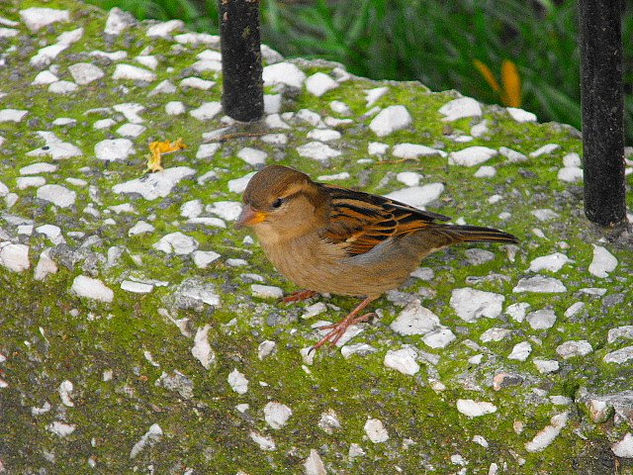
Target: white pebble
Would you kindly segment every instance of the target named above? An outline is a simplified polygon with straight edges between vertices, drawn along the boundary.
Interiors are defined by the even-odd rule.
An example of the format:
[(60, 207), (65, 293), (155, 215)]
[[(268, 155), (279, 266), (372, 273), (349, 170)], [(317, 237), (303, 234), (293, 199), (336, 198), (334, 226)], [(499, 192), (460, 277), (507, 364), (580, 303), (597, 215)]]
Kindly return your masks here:
[[(58, 267), (56, 263), (50, 258), (50, 249), (46, 249), (41, 253), (37, 264), (34, 270), (34, 280), (43, 280), (50, 274), (56, 273), (58, 271)], [(1, 259), (1, 250), (0, 252), (0, 261)]]
[(59, 394), (63, 404), (68, 407), (74, 407), (74, 403), (71, 398), (71, 394), (74, 389), (74, 386), (72, 382), (68, 380), (64, 380), (60, 385), (58, 389)]
[(495, 167), (490, 166), (482, 166), (475, 172), (474, 177), (479, 178), (491, 178), (495, 176), (497, 172)]
[(365, 90), (366, 102), (366, 107), (369, 108), (371, 107), (390, 90), (388, 87), (379, 87), (374, 89)]
[(301, 316), (302, 319), (308, 319), (318, 315), (326, 311), (327, 309), (325, 303), (321, 302), (317, 302), (317, 303), (310, 305), (305, 308), (305, 312)]
[(370, 142), (368, 145), (368, 154), (373, 155), (385, 155), (390, 145), (378, 142)]
[(341, 101), (336, 100), (331, 102), (330, 103), (330, 107), (332, 111), (336, 113), (345, 116), (353, 114), (350, 108), (346, 103)]
[(570, 154), (566, 154), (563, 158), (563, 163), (565, 167), (580, 167), (582, 166), (582, 162), (580, 157), (578, 153), (568, 153)]
[(589, 354), (593, 351), (592, 345), (586, 340), (571, 340), (563, 343), (556, 348), (556, 353), (564, 359), (566, 359), (578, 356), (585, 356)]
[(364, 430), (369, 439), (374, 443), (381, 443), (386, 441), (389, 439), (389, 435), (383, 424), (381, 420), (373, 418), (369, 418), (366, 422), (364, 426)]
[(43, 163), (34, 163), (30, 165), (20, 168), (20, 175), (36, 175), (42, 173), (47, 173), (54, 172), (58, 169), (57, 165), (52, 164), (48, 163)]
[(556, 144), (547, 144), (530, 153), (529, 156), (533, 158), (536, 158), (542, 155), (549, 154), (560, 148), (560, 145)]
[(627, 346), (606, 354), (602, 360), (607, 363), (623, 364), (633, 359), (633, 346)]
[(69, 81), (62, 80), (51, 83), (47, 89), (50, 93), (59, 94), (68, 94), (75, 91), (78, 87), (76, 83)]
[(19, 11), (20, 17), (29, 30), (35, 32), (44, 27), (56, 22), (66, 22), (70, 21), (70, 12), (67, 10), (63, 10), (39, 7), (33, 7)]
[(506, 109), (511, 117), (516, 121), (520, 123), (527, 122), (533, 122), (537, 121), (536, 115), (532, 113), (519, 108), (507, 107)]
[(528, 452), (539, 452), (543, 450), (553, 442), (567, 422), (568, 418), (568, 413), (566, 412), (554, 416), (550, 419), (551, 424), (547, 426), (536, 434), (533, 439), (525, 444), (525, 447)]
[(311, 449), (309, 455), (306, 459), (304, 463), (304, 471), (305, 475), (326, 475), (327, 473), (325, 466), (319, 454), (315, 449)]
[(186, 109), (184, 105), (181, 101), (170, 101), (165, 104), (165, 110), (166, 114), (171, 115), (180, 115), (186, 112)]
[(341, 155), (340, 151), (332, 148), (324, 143), (317, 141), (313, 141), (308, 143), (301, 146), (297, 147), (297, 151), (301, 157), (309, 158), (320, 161), (325, 161), (331, 158), (337, 157)]
[(421, 156), (426, 156), (439, 155), (442, 157), (446, 157), (447, 153), (441, 150), (418, 144), (406, 143), (401, 143), (394, 146), (392, 150), (392, 156), (405, 159), (416, 159)]
[(46, 183), (46, 179), (44, 177), (36, 176), (29, 176), (27, 177), (18, 177), (16, 180), (16, 185), (19, 190), (23, 190), (32, 187), (38, 188), (42, 186)]
[(96, 158), (107, 161), (122, 161), (128, 158), (134, 151), (133, 143), (128, 139), (107, 139), (97, 143), (94, 148)]
[(189, 88), (203, 90), (208, 90), (213, 87), (216, 83), (214, 81), (204, 80), (200, 78), (196, 77), (187, 77), (182, 80), (179, 84), (181, 88)]
[(76, 193), (60, 185), (54, 184), (47, 184), (39, 187), (36, 194), (37, 198), (47, 201), (62, 208), (70, 207), (75, 203), (76, 197)]
[(499, 152), (502, 156), (506, 157), (508, 163), (518, 163), (527, 161), (529, 159), (525, 155), (512, 149), (505, 147), (500, 147)]
[(307, 138), (323, 142), (327, 142), (340, 139), (342, 135), (338, 131), (331, 129), (325, 129), (320, 128), (311, 130), (307, 135)]
[(7, 109), (2, 109), (0, 112), (0, 123), (5, 122), (20, 122), (29, 112), (25, 110)]
[(208, 333), (211, 327), (208, 324), (201, 328), (198, 328), (194, 339), (194, 345), (191, 349), (192, 354), (202, 365), (207, 370), (216, 362), (216, 356), (210, 346), (208, 339)]
[(170, 20), (168, 21), (160, 22), (153, 25), (149, 26), (145, 34), (150, 37), (158, 37), (167, 39), (171, 39), (171, 33), (175, 30), (180, 30), (184, 28), (184, 22), (181, 20)]
[(574, 262), (564, 254), (558, 252), (546, 256), (542, 256), (535, 259), (531, 261), (530, 266), (528, 270), (534, 272), (538, 272), (542, 270), (547, 270), (553, 272), (557, 272), (567, 263)]
[(496, 327), (492, 327), (481, 334), (480, 340), (484, 343), (501, 341), (511, 335), (512, 331), (508, 329)]
[(149, 429), (141, 438), (132, 448), (130, 454), (130, 459), (135, 458), (145, 447), (149, 446), (153, 446), (157, 441), (161, 439), (163, 435), (163, 431), (159, 425), (155, 423), (151, 425)]
[(516, 360), (521, 361), (526, 361), (532, 351), (532, 346), (529, 342), (526, 341), (519, 343), (514, 346), (511, 353), (508, 357), (508, 359)]
[(563, 283), (558, 279), (551, 277), (537, 275), (535, 276), (520, 279), (517, 285), (513, 289), (514, 293), (530, 292), (539, 293), (565, 293), (567, 290)]
[(261, 342), (258, 347), (258, 357), (261, 361), (262, 360), (268, 356), (275, 350), (276, 346), (276, 342), (270, 340), (266, 340), (262, 342)]
[(199, 107), (195, 109), (190, 110), (189, 113), (191, 116), (199, 120), (209, 120), (215, 117), (222, 109), (220, 102), (214, 101), (204, 103)]
[(494, 318), (498, 317), (501, 313), (502, 309), (502, 305), (505, 299), (503, 295), (490, 292), (481, 291), (470, 288), (462, 288), (458, 289), (454, 289), (450, 300), (450, 304), (460, 318), (467, 322), (473, 322), (481, 317)]
[(419, 174), (414, 172), (401, 172), (396, 175), (396, 179), (400, 182), (410, 187), (417, 186), (419, 185), (420, 179), (423, 177)]
[(531, 214), (536, 217), (539, 221), (543, 222), (552, 220), (557, 219), (560, 217), (557, 213), (550, 209), (546, 208), (542, 209), (531, 210)]
[(242, 149), (237, 153), (238, 157), (247, 163), (254, 166), (264, 164), (267, 157), (267, 153), (250, 147), (246, 147)]
[(210, 264), (221, 257), (220, 254), (213, 251), (205, 251), (195, 250), (192, 255), (194, 263), (197, 267), (202, 269), (206, 268)]
[[(112, 188), (113, 192), (119, 194), (124, 193), (137, 193), (143, 196), (143, 198), (150, 201), (160, 197), (161, 198), (168, 196), (171, 191), (181, 180), (190, 176), (195, 175), (196, 171), (188, 167), (183, 166), (170, 168), (122, 183), (117, 184)], [(119, 139), (123, 141), (128, 139)]]
[(369, 124), (369, 127), (377, 136), (382, 137), (389, 135), (396, 131), (404, 129), (408, 127), (412, 124), (412, 118), (405, 106), (399, 105), (391, 105), (380, 111)]
[(554, 326), (557, 318), (554, 310), (548, 309), (542, 309), (529, 313), (526, 318), (526, 319), (532, 328), (536, 330), (548, 329)]
[(31, 85), (47, 85), (55, 82), (59, 80), (59, 78), (51, 72), (47, 70), (39, 72), (31, 83)]
[(35, 229), (38, 233), (43, 234), (55, 245), (60, 244), (66, 242), (62, 234), (61, 229), (57, 226), (49, 224), (45, 224), (37, 227)]
[(398, 350), (388, 350), (384, 359), (384, 364), (386, 367), (394, 369), (406, 375), (414, 375), (420, 370), (420, 366), (416, 361), (417, 353), (411, 346), (406, 346)]
[(147, 233), (154, 232), (154, 226), (142, 220), (138, 222), (128, 230), (128, 236), (132, 236)]
[(444, 348), (456, 339), (456, 337), (452, 331), (447, 327), (441, 327), (428, 333), (422, 338), (423, 342), (430, 347), (435, 349)]
[(117, 134), (124, 137), (128, 137), (135, 138), (142, 134), (146, 129), (144, 125), (127, 123), (119, 127), (116, 131)]
[(249, 382), (246, 378), (245, 375), (236, 369), (235, 369), (228, 375), (228, 382), (230, 386), (233, 391), (239, 394), (245, 394), (248, 390), (248, 386)]
[(268, 402), (264, 408), (264, 417), (266, 422), (271, 428), (275, 429), (279, 429), (284, 426), (289, 418), (292, 414), (292, 410), (284, 404), (277, 402), (271, 401), (273, 402)]
[(115, 120), (108, 118), (109, 119), (104, 119), (95, 121), (93, 124), (93, 128), (97, 130), (105, 129), (111, 127), (117, 123)]
[(257, 284), (251, 284), (251, 292), (254, 297), (270, 299), (274, 299), (283, 297), (283, 291), (280, 287)]
[(180, 208), (180, 215), (185, 218), (193, 218), (197, 217), (202, 213), (203, 209), (202, 203), (200, 199), (190, 200), (182, 204)]
[(394, 191), (384, 196), (386, 197), (417, 208), (421, 208), (438, 199), (446, 187), (441, 183), (432, 183), (421, 186), (415, 186)]
[(65, 437), (73, 433), (76, 428), (76, 424), (68, 424), (58, 421), (54, 421), (46, 426), (47, 430), (60, 437)]
[(85, 85), (90, 83), (103, 77), (104, 73), (100, 68), (90, 63), (76, 63), (68, 67), (68, 69), (75, 82), (80, 85)]
[(482, 110), (480, 104), (475, 99), (468, 97), (460, 97), (462, 98), (455, 99), (445, 104), (439, 109), (439, 113), (445, 116), (442, 120), (447, 121), (452, 121), (467, 117), (480, 117), (482, 114)]
[(620, 326), (609, 330), (607, 339), (608, 343), (612, 343), (620, 339), (633, 339), (633, 325), (626, 325), (624, 326)]
[(306, 75), (294, 64), (286, 62), (281, 62), (275, 64), (269, 65), (263, 68), (263, 72), (262, 76), (265, 86), (268, 86), (278, 84), (284, 84), (291, 87), (298, 88), (302, 88), (303, 84), (306, 79)]
[(482, 120), (482, 121), (470, 128), (470, 135), (473, 137), (481, 137), (488, 133), (489, 131), (488, 125), (488, 121), (486, 120)]
[(228, 221), (235, 221), (239, 216), (241, 212), (242, 204), (237, 201), (217, 201), (206, 207), (206, 210), (221, 217), (222, 218)]
[(409, 303), (390, 325), (390, 328), (395, 332), (402, 335), (418, 335), (425, 334), (435, 329), (441, 324), (438, 316), (428, 309), (420, 305), (420, 301), (416, 299), (413, 302)]
[(461, 413), (471, 418), (478, 417), (496, 412), (498, 408), (493, 404), (489, 402), (481, 402), (475, 401), (471, 399), (457, 399), (457, 410)]
[(119, 8), (114, 8), (110, 10), (107, 20), (106, 18), (106, 25), (105, 23), (104, 33), (108, 35), (118, 35), (126, 29), (134, 24), (135, 20), (130, 13), (124, 11)]
[(317, 97), (320, 97), (327, 92), (338, 87), (340, 85), (336, 81), (326, 74), (318, 72), (308, 77), (305, 82), (306, 88), (309, 92)]
[(174, 232), (164, 236), (151, 247), (167, 254), (185, 255), (190, 254), (197, 249), (199, 245), (196, 239), (180, 232)]
[(282, 104), (282, 94), (264, 94), (264, 114), (276, 114), (280, 113)]
[(154, 285), (147, 283), (128, 280), (121, 281), (120, 287), (121, 289), (131, 293), (144, 294), (150, 293), (154, 290)]
[(107, 303), (112, 302), (114, 295), (113, 291), (104, 284), (101, 280), (88, 277), (84, 275), (79, 275), (74, 278), (70, 291), (80, 297), (83, 297)]
[(622, 439), (618, 442), (612, 445), (611, 449), (614, 454), (618, 457), (627, 458), (633, 458), (633, 435), (629, 432), (627, 432)]
[(150, 82), (155, 81), (157, 77), (155, 73), (149, 70), (139, 67), (127, 64), (117, 64), (114, 72), (112, 76), (113, 80), (124, 80), (141, 81)]
[(205, 144), (201, 144), (198, 149), (196, 153), (196, 159), (204, 159), (213, 157), (216, 152), (220, 149), (220, 143), (207, 143)]
[(582, 168), (578, 167), (564, 167), (558, 170), (557, 178), (563, 182), (574, 183), (583, 181), (584, 177), (584, 173)]
[(560, 366), (557, 360), (550, 360), (534, 359), (533, 362), (541, 374), (546, 374), (558, 371)]
[(496, 156), (498, 153), (497, 151), (488, 147), (480, 146), (473, 146), (454, 152), (450, 152), (448, 162), (451, 165), (458, 165), (470, 167), (483, 163)]
[(276, 451), (276, 445), (273, 439), (269, 437), (264, 436), (256, 432), (251, 431), (249, 435), (254, 442), (259, 446), (261, 450), (268, 451)]
[(609, 273), (613, 271), (617, 267), (618, 263), (617, 259), (606, 249), (604, 247), (593, 244), (593, 259), (588, 269), (591, 274), (601, 278), (608, 277)]

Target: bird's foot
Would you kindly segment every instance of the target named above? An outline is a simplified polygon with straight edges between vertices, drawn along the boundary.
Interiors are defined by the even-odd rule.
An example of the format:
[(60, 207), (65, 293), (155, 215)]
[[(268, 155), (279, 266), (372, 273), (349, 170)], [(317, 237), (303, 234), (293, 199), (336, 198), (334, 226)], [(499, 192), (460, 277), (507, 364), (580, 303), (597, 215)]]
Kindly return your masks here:
[(320, 330), (332, 329), (320, 341), (310, 348), (309, 353), (316, 350), (327, 343), (330, 343), (333, 347), (337, 343), (347, 330), (351, 326), (358, 323), (367, 321), (372, 317), (376, 315), (373, 311), (359, 316), (351, 313), (344, 319), (338, 323), (334, 324), (325, 325), (318, 328)]
[(300, 290), (294, 292), (287, 296), (282, 298), (282, 303), (291, 303), (299, 301), (305, 300), (312, 297), (318, 293), (311, 290)]

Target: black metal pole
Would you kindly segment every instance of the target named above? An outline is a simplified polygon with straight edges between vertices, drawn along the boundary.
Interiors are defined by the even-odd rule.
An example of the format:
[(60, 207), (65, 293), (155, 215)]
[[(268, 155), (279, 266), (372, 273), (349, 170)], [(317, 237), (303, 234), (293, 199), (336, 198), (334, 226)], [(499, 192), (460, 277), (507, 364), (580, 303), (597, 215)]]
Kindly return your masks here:
[(582, 130), (584, 154), (584, 185), (585, 213), (589, 220), (603, 226), (613, 226), (626, 221), (623, 116), (622, 43), (621, 34), (621, 13), (624, 7), (620, 0), (580, 0), (582, 83)]
[(221, 50), (222, 55), (223, 89), (222, 104), (225, 113), (236, 120), (247, 122), (258, 120), (262, 117), (264, 110), (263, 94), (262, 65), (260, 42), (259, 0), (218, 0), (220, 16)]

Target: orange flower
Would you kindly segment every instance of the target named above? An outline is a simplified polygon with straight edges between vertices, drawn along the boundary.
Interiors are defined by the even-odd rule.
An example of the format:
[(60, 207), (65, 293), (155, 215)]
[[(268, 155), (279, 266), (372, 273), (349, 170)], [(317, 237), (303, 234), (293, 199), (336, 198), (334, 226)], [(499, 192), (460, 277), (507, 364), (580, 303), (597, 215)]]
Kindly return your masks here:
[(473, 63), (477, 70), (480, 72), (484, 79), (495, 92), (499, 94), (501, 102), (506, 106), (515, 107), (520, 107), (521, 103), (521, 81), (518, 69), (515, 63), (509, 60), (503, 60), (501, 68), (501, 81), (503, 86), (501, 86), (488, 66), (479, 60), (475, 59)]

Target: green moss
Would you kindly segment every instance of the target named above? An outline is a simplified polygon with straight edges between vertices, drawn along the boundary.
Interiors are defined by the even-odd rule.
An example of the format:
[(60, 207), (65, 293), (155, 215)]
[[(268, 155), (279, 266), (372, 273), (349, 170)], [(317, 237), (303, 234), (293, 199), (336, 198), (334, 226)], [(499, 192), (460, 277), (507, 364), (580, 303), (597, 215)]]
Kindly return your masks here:
[[(57, 136), (81, 147), (86, 156), (57, 162), (58, 171), (45, 175), (48, 183), (61, 183), (77, 192), (77, 204), (68, 210), (35, 201), (35, 189), (24, 190), (9, 213), (35, 220), (35, 224), (62, 223), (64, 234), (76, 230), (102, 239), (90, 249), (104, 258), (113, 245), (127, 250), (115, 266), (95, 265), (100, 278), (115, 292), (114, 304), (101, 304), (69, 294), (74, 276), (88, 272), (82, 259), (37, 283), (29, 273), (0, 272), (0, 352), (8, 358), (0, 367), (10, 388), (2, 389), (4, 423), (0, 425), (0, 437), (8, 448), (0, 456), (9, 471), (86, 472), (90, 456), (101, 473), (127, 473), (153, 465), (156, 472), (183, 471), (230, 473), (301, 472), (310, 449), (317, 449), (329, 470), (344, 473), (392, 473), (396, 466), (405, 473), (458, 471), (450, 456), (461, 453), (474, 473), (486, 473), (492, 462), (518, 473), (558, 473), (569, 468), (570, 458), (581, 466), (629, 430), (629, 425), (591, 424), (574, 402), (568, 409), (547, 403), (533, 389), (574, 398), (582, 385), (597, 393), (619, 392), (630, 387), (631, 366), (604, 364), (603, 355), (625, 345), (605, 342), (610, 327), (631, 323), (631, 251), (605, 243), (620, 264), (608, 279), (594, 279), (587, 272), (599, 234), (586, 226), (578, 188), (563, 184), (555, 177), (566, 153), (581, 151), (581, 141), (566, 129), (550, 124), (515, 123), (498, 107), (483, 107), (490, 132), (466, 144), (512, 148), (526, 155), (547, 143), (560, 143), (561, 150), (515, 165), (499, 157), (489, 160), (498, 172), (493, 179), (474, 179), (475, 168), (450, 166), (438, 155), (409, 161), (376, 158), (370, 169), (356, 160), (367, 157), (368, 141), (422, 143), (451, 152), (465, 147), (447, 137), (453, 133), (469, 133), (473, 121), (465, 118), (447, 125), (437, 110), (456, 96), (454, 92), (432, 93), (418, 83), (388, 83), (389, 91), (376, 105), (405, 104), (415, 120), (411, 127), (380, 139), (360, 125), (340, 126), (342, 155), (325, 165), (298, 156), (296, 150), (311, 127), (293, 122), (288, 145), (280, 149), (251, 136), (226, 141), (212, 159), (195, 159), (202, 134), (224, 126), (218, 118), (203, 123), (188, 116), (165, 117), (163, 103), (180, 99), (191, 109), (203, 102), (220, 100), (221, 82), (210, 72), (199, 76), (218, 81), (208, 93), (190, 89), (154, 98), (147, 95), (163, 78), (178, 83), (204, 46), (176, 52), (169, 41), (152, 40), (153, 54), (160, 58), (156, 81), (149, 87), (126, 81), (110, 83), (115, 64), (99, 63), (106, 78), (81, 91), (81, 110), (76, 109), (77, 94), (50, 99), (45, 87), (26, 86), (10, 93), (10, 107), (30, 109), (31, 131), (23, 124), (0, 123), (0, 132), (6, 139), (0, 160), (3, 182), (15, 190), (20, 167), (44, 159), (28, 157), (24, 154), (44, 144), (34, 130), (49, 130), (55, 117), (74, 117), (77, 126), (53, 128)], [(353, 340), (377, 347), (375, 355), (345, 359), (336, 350), (320, 349), (312, 366), (305, 366), (299, 351), (317, 341), (311, 322), (298, 318), (310, 302), (291, 305), (251, 298), (250, 285), (240, 275), (251, 271), (289, 292), (296, 289), (273, 270), (258, 246), (244, 246), (245, 231), (185, 225), (179, 211), (182, 203), (199, 198), (203, 204), (241, 198), (228, 190), (228, 182), (253, 170), (235, 155), (244, 145), (265, 150), (270, 160), (297, 167), (314, 176), (349, 171), (345, 185), (383, 194), (403, 186), (394, 180), (383, 181), (388, 172), (419, 171), (424, 183), (445, 182), (446, 190), (430, 209), (473, 224), (495, 226), (516, 234), (522, 240), (513, 262), (501, 247), (480, 245), (496, 253), (494, 260), (475, 266), (467, 264), (466, 245), (432, 255), (421, 264), (436, 270), (432, 282), (409, 281), (402, 290), (413, 293), (430, 288), (436, 295), (422, 302), (456, 333), (457, 340), (441, 351), (426, 347), (419, 336), (400, 337), (387, 327), (401, 310), (383, 298), (374, 304), (384, 315)], [(57, 25), (43, 36), (50, 44), (62, 31), (84, 25), (84, 37), (57, 59), (61, 79), (69, 79), (68, 65), (88, 60), (85, 51), (126, 49), (130, 65), (147, 44), (143, 25), (131, 28), (109, 45), (100, 35), (106, 18), (99, 10), (66, 0), (51, 2), (13, 2), (1, 15), (18, 19), (17, 10), (35, 5), (71, 9), (73, 24)], [(168, 198), (151, 201), (112, 193), (113, 185), (142, 176), (145, 166), (143, 141), (172, 140), (180, 136), (190, 148), (164, 158), (167, 166), (189, 165), (202, 173), (215, 170), (219, 178), (200, 187), (194, 177), (182, 180)], [(505, 316), (466, 323), (448, 305), (454, 288), (469, 287), (505, 295), (504, 308), (519, 301), (531, 304), (530, 311), (551, 307), (557, 315), (556, 327), (540, 333)], [(126, 102), (144, 104), (145, 133), (136, 142), (136, 153), (127, 163), (99, 163), (92, 154), (96, 142), (116, 136), (113, 130), (93, 130), (96, 116), (81, 111)], [(284, 103), (284, 111), (309, 109), (327, 117), (333, 99), (346, 102), (357, 118), (367, 112), (365, 91), (384, 84), (357, 78), (318, 98), (304, 92)], [(575, 261), (552, 275), (564, 281), (569, 291), (562, 294), (519, 294), (511, 292), (534, 258), (560, 251)], [(163, 235), (183, 229), (205, 249), (223, 254), (206, 269), (197, 269), (189, 256), (168, 256), (152, 247)], [(223, 305), (198, 311), (177, 309), (172, 298), (175, 288), (186, 278), (196, 278), (219, 293)], [(406, 376), (383, 366), (385, 352), (409, 344), (441, 357), (436, 368), (424, 365), (415, 377)], [(557, 359), (556, 346), (570, 339), (588, 339), (595, 351), (586, 357), (561, 361), (560, 372), (541, 376), (532, 361), (536, 358)], [(189, 319), (189, 332), (210, 324), (209, 341), (218, 361), (207, 371), (190, 355), (194, 340), (181, 334), (175, 319)], [(528, 453), (524, 446), (559, 413), (569, 410), (569, 422), (553, 444), (540, 453)], [(100, 209), (130, 201), (136, 212), (93, 217), (82, 211), (92, 200), (88, 188), (66, 183), (65, 177), (81, 178), (99, 190)], [(479, 351), (467, 347), (468, 340), (479, 344), (482, 333), (495, 325), (513, 331), (504, 341), (485, 343), (483, 364), (471, 365), (467, 360)], [(286, 404), (294, 411), (285, 427), (274, 431), (263, 420), (263, 407), (272, 400)], [(456, 400), (466, 398), (493, 402), (498, 411), (472, 420), (456, 411)], [(193, 399), (155, 384), (164, 372), (171, 375), (176, 369), (192, 381)], [(170, 282), (146, 295), (132, 295), (120, 289), (120, 282), (132, 276)], [(391, 437), (386, 443), (372, 444), (362, 429), (369, 416), (382, 420)], [(130, 460), (130, 451), (154, 422), (160, 425), (165, 436)], [(581, 288), (600, 286), (624, 295), (624, 302), (606, 308), (602, 298), (580, 293)], [(356, 306), (359, 300), (334, 296), (324, 301), (340, 307), (318, 317), (335, 321)], [(24, 60), (0, 71), (3, 84), (15, 73), (28, 85), (35, 74)], [(522, 374), (524, 383), (493, 391), (491, 379), (499, 371)], [(226, 376), (236, 368), (249, 378), (249, 392), (240, 396), (230, 389)], [(335, 410), (343, 426), (330, 435), (317, 426), (322, 412)], [(529, 340), (534, 350), (526, 362), (506, 360), (514, 345)], [(252, 430), (273, 438), (278, 450), (263, 453), (248, 435)], [(62, 381), (72, 380), (74, 408), (64, 408), (57, 391)], [(51, 433), (46, 425), (59, 420), (76, 425), (76, 430), (64, 439)], [(155, 232), (128, 238), (127, 230), (140, 219), (152, 221)], [(530, 210), (549, 207), (560, 215), (558, 222), (538, 222)], [(276, 352), (260, 362), (256, 347), (266, 339), (277, 341)], [(32, 265), (49, 242), (43, 235), (30, 239)], [(564, 318), (564, 311), (576, 301), (586, 302), (586, 309), (573, 319)], [(349, 460), (349, 443), (358, 443), (368, 454)], [(226, 258), (247, 258), (248, 268), (227, 266)], [(34, 417), (31, 409), (50, 402), (52, 410)], [(483, 435), (490, 444), (487, 450), (471, 441), (474, 435)], [(437, 374), (447, 389), (435, 392), (430, 385)], [(67, 245), (74, 250), (85, 238), (67, 236)], [(468, 278), (493, 274), (503, 277), (471, 283)], [(321, 64), (304, 70), (308, 74), (332, 69)], [(492, 205), (486, 199), (496, 193), (504, 198)], [(546, 238), (536, 238), (531, 229), (540, 227)], [(243, 415), (235, 407), (244, 402), (250, 407)], [(524, 423), (523, 433), (515, 431), (515, 420)], [(512, 213), (509, 221), (498, 218), (503, 211)], [(104, 382), (103, 373), (112, 371), (112, 379)], [(108, 216), (117, 224), (102, 226)]]

